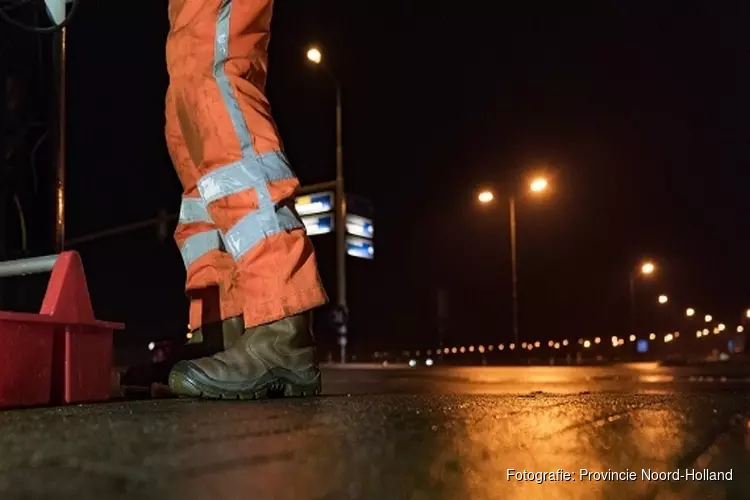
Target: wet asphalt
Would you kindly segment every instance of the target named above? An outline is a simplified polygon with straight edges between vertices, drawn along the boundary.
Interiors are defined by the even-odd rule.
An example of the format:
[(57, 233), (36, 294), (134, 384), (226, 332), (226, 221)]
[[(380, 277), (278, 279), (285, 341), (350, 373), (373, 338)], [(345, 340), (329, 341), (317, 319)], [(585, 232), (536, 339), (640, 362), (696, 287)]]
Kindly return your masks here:
[(750, 370), (721, 367), (663, 368), (656, 365), (628, 365), (588, 368), (546, 367), (495, 368), (423, 367), (370, 367), (354, 365), (345, 369), (330, 367), (324, 370), (325, 395), (319, 398), (254, 402), (167, 400), (125, 401), (88, 405), (0, 412), (0, 499), (8, 499), (312, 499), (447, 499), (668, 499), (750, 499)]

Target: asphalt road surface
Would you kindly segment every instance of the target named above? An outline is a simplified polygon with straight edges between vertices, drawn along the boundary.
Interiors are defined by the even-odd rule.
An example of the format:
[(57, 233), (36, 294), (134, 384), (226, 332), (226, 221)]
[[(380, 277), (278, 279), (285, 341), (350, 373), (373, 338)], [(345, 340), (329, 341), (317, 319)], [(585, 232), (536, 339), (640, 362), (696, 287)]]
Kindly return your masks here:
[[(669, 369), (647, 364), (589, 368), (543, 367), (504, 368), (390, 367), (386, 369), (361, 366), (325, 369), (325, 397), (257, 402), (199, 402), (183, 400), (152, 400), (0, 412), (0, 499), (115, 499), (204, 500), (208, 498), (248, 500), (280, 499), (467, 500), (498, 499), (750, 499), (750, 370), (727, 366)], [(647, 475), (670, 472), (670, 478)]]

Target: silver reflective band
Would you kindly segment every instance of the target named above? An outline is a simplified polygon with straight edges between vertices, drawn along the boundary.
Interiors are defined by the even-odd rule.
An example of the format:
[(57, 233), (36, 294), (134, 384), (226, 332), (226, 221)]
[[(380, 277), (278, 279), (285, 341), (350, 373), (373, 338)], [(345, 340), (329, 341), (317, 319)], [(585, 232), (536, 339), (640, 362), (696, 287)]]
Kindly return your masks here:
[(276, 180), (289, 179), (295, 177), (283, 153), (277, 152), (262, 155), (258, 155), (253, 146), (253, 139), (225, 68), (229, 52), (229, 41), (232, 0), (222, 0), (216, 26), (213, 74), (218, 86), (238, 140), (243, 158), (239, 161), (222, 167), (206, 175), (199, 181), (198, 186), (203, 201), (207, 204), (229, 195), (250, 189), (255, 190), (258, 201), (258, 209), (248, 214), (223, 235), (224, 243), (236, 261), (267, 237), (281, 232), (305, 227), (294, 212), (289, 206), (277, 207), (271, 198), (268, 183)]
[(283, 153), (275, 151), (262, 155), (252, 156), (219, 168), (203, 176), (198, 182), (198, 187), (201, 197), (207, 204), (221, 198), (250, 189), (255, 189), (260, 204), (272, 205), (268, 191), (267, 184), (271, 182), (294, 178), (294, 174)]
[(222, 247), (222, 240), (218, 230), (211, 230), (198, 233), (186, 239), (180, 249), (181, 253), (186, 269), (195, 261), (213, 250), (220, 250)]
[(246, 123), (239, 104), (224, 68), (229, 52), (229, 40), (232, 0), (222, 0), (217, 21), (214, 50), (214, 58), (213, 75), (216, 80), (239, 142), (243, 157), (254, 154), (252, 137)]
[(212, 223), (212, 220), (206, 208), (205, 202), (200, 198), (183, 198), (181, 203), (179, 215), (179, 223), (184, 224), (200, 222)]
[(267, 237), (286, 231), (303, 228), (304, 226), (293, 210), (288, 206), (283, 206), (277, 209), (272, 207), (252, 212), (243, 218), (223, 236), (227, 248), (235, 260), (239, 260), (243, 255), (256, 246)]

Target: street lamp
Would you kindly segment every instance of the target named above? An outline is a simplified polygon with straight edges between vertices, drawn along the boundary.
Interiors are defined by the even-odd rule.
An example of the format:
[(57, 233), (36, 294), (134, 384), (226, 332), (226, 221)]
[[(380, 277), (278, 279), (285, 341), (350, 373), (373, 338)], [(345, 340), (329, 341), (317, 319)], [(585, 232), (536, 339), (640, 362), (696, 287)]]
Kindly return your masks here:
[(668, 297), (665, 295), (663, 294), (659, 296), (658, 299), (659, 304), (666, 304), (668, 301)]
[(686, 316), (689, 317), (693, 317), (695, 314), (695, 310), (692, 308), (687, 308), (686, 311)]
[(315, 64), (320, 64), (322, 61), (322, 54), (320, 50), (316, 47), (310, 47), (306, 53), (307, 59)]
[[(513, 336), (515, 343), (519, 343), (518, 283), (517, 268), (517, 248), (516, 225), (516, 200), (513, 194), (508, 199), (511, 254), (512, 280), (512, 322)], [(539, 194), (547, 190), (549, 186), (548, 180), (544, 177), (535, 177), (530, 182), (528, 186), (529, 191), (535, 194)], [(495, 198), (494, 194), (491, 190), (485, 189), (479, 192), (476, 199), (482, 204), (490, 204)]]
[[(309, 61), (324, 70), (325, 74), (330, 78), (335, 87), (336, 97), (336, 178), (335, 182), (336, 202), (335, 231), (336, 241), (337, 301), (343, 317), (347, 317), (346, 280), (346, 205), (344, 185), (343, 164), (342, 127), (342, 107), (341, 86), (337, 78), (323, 63), (323, 54), (317, 46), (310, 46), (305, 54)], [(341, 363), (346, 363), (347, 325), (342, 323), (339, 332)]]
[(706, 314), (704, 317), (705, 322), (710, 323), (712, 320), (713, 319), (711, 315), (710, 314)]
[(631, 269), (629, 273), (629, 290), (630, 312), (631, 333), (635, 333), (637, 320), (636, 309), (636, 303), (635, 282), (637, 277), (640, 276), (648, 277), (654, 274), (656, 270), (655, 264), (651, 261), (645, 261), (636, 267)]

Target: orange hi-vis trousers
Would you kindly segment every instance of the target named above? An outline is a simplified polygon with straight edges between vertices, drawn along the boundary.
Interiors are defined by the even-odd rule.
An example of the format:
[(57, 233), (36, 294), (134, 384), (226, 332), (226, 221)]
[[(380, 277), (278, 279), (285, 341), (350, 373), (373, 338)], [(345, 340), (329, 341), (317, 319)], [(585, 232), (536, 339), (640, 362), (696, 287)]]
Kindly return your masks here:
[(166, 102), (166, 134), (169, 150), (184, 191), (175, 237), (187, 269), (186, 289), (190, 300), (190, 324), (192, 328), (242, 314), (247, 327), (268, 323), (325, 304), (327, 298), (320, 281), (314, 250), (294, 206), (294, 195), (299, 183), (284, 154), (265, 93), (273, 0), (169, 0), (170, 31), (167, 43), (167, 63), (170, 79)]

